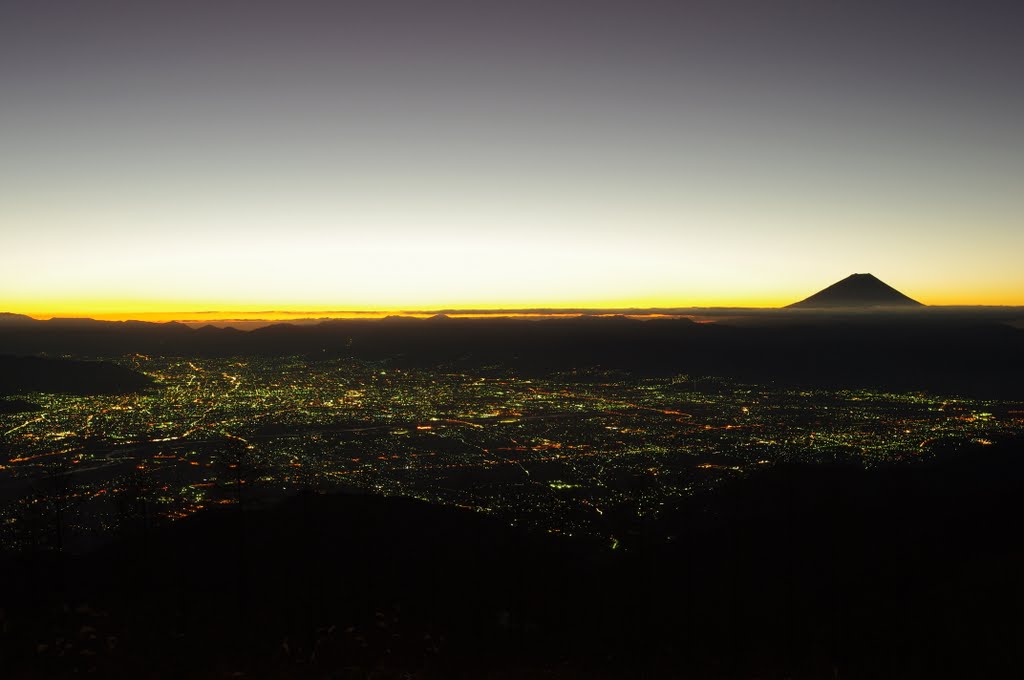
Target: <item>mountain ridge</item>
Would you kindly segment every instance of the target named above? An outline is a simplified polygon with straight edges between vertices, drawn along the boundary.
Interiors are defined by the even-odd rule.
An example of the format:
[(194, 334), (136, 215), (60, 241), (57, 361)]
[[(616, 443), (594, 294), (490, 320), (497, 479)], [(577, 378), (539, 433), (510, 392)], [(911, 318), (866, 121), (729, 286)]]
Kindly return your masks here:
[(923, 307), (924, 305), (885, 283), (870, 273), (855, 273), (798, 302), (786, 306), (787, 309), (800, 308), (867, 308), (890, 307)]

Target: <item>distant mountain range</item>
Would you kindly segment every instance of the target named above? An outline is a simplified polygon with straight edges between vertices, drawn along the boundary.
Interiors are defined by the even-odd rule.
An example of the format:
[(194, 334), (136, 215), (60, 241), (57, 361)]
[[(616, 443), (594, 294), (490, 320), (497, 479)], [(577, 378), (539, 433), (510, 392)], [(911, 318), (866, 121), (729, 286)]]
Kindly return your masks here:
[[(250, 330), (209, 325), (196, 328), (177, 322), (106, 321), (56, 318), (44, 321), (17, 314), (0, 314), (0, 354), (84, 358), (117, 357), (135, 353), (170, 356), (215, 356), (302, 355), (313, 358), (346, 357), (393, 367), (472, 371), (508, 371), (523, 375), (596, 369), (651, 374), (685, 373), (793, 385), (929, 390), (997, 398), (1024, 397), (1024, 307), (926, 307), (869, 274), (854, 274), (783, 310), (691, 310), (695, 314), (638, 318), (595, 311), (577, 316), (465, 318), (438, 314), (430, 318), (332, 319), (298, 324), (276, 323)], [(35, 391), (111, 391), (145, 389), (148, 379), (116, 365), (41, 363), (9, 358), (0, 363), (0, 395)], [(715, 319), (717, 323), (696, 323), (694, 318)]]
[(625, 371), (642, 375), (690, 374), (786, 385), (834, 387), (868, 387), (897, 390), (928, 389), (936, 392), (993, 398), (1024, 398), (1024, 330), (1010, 323), (1024, 318), (1022, 308), (938, 308), (913, 304), (905, 306), (806, 308), (736, 312), (713, 323), (697, 323), (687, 318), (632, 319), (620, 315), (537, 319), (505, 318), (441, 318), (339, 319), (304, 325), (278, 324), (247, 331), (209, 326), (195, 329), (181, 323), (113, 322), (82, 319), (42, 321), (10, 315), (0, 325), (0, 354), (83, 358), (120, 357), (131, 354), (219, 357), (298, 355), (314, 358), (346, 357), (391, 368), (543, 375), (558, 371)]

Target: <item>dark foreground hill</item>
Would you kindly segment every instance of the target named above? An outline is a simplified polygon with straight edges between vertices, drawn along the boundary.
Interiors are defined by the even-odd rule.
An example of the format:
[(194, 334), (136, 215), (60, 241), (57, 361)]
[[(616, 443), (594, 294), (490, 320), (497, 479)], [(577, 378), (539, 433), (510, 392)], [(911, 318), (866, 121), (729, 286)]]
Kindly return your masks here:
[(153, 379), (130, 369), (107, 362), (8, 356), (0, 355), (0, 396), (30, 392), (69, 393), (82, 395), (95, 394), (119, 394), (141, 390), (154, 386)]
[(68, 677), (79, 672), (110, 678), (234, 677), (239, 678), (834, 678), (844, 679), (1014, 677), (1024, 661), (1024, 549), (1017, 532), (1024, 515), (1024, 450), (1020, 442), (1004, 442), (925, 463), (875, 469), (799, 466), (779, 467), (669, 509), (620, 547), (521, 532), (480, 514), (379, 497), (303, 495), (275, 507), (217, 512), (164, 528), (127, 527), (125, 539), (91, 555), (60, 559), (40, 553), (7, 558), (3, 583), (9, 584), (0, 627), (5, 678)]
[(0, 399), (0, 414), (4, 414), (30, 412), (41, 410), (39, 406), (30, 402), (19, 399)]

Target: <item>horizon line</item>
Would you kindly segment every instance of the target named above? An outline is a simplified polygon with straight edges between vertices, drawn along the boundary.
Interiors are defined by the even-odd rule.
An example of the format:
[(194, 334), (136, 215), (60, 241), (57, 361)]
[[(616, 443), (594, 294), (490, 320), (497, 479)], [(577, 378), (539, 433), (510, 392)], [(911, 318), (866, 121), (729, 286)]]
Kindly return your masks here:
[(955, 305), (923, 305), (914, 308), (881, 306), (864, 308), (850, 307), (793, 308), (789, 307), (747, 306), (631, 307), (537, 307), (467, 308), (348, 310), (300, 310), (294, 311), (269, 309), (253, 311), (231, 310), (216, 310), (165, 312), (114, 312), (71, 315), (1, 311), (0, 315), (23, 316), (39, 321), (83, 319), (99, 321), (134, 321), (154, 323), (179, 323), (188, 324), (222, 322), (244, 322), (248, 323), (296, 321), (348, 320), (377, 320), (390, 317), (425, 318), (440, 316), (471, 318), (482, 318), (499, 316), (518, 317), (601, 316), (648, 317), (722, 316), (739, 313), (760, 314), (777, 312), (802, 315), (808, 313), (877, 312), (910, 314), (949, 311), (985, 310), (990, 311), (1024, 311), (1024, 305), (959, 304)]

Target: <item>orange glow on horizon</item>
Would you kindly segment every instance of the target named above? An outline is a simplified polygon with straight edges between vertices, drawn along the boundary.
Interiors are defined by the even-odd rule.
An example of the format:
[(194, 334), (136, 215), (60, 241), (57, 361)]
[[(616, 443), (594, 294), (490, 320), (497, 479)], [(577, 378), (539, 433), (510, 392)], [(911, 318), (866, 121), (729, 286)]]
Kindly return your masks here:
[[(92, 300), (75, 303), (52, 301), (28, 301), (5, 304), (0, 311), (25, 315), (36, 319), (67, 318), (89, 318), (98, 320), (200, 323), (215, 321), (292, 321), (316, 319), (377, 319), (395, 315), (423, 318), (442, 312), (454, 317), (502, 316), (541, 317), (578, 314), (583, 311), (599, 312), (609, 310), (638, 318), (660, 316), (662, 311), (679, 309), (682, 314), (702, 309), (777, 309), (802, 299), (815, 291), (811, 291), (782, 297), (702, 299), (698, 300), (647, 298), (632, 300), (606, 300), (572, 301), (556, 304), (546, 301), (529, 302), (516, 304), (445, 304), (415, 307), (330, 307), (295, 305), (283, 305), (276, 309), (264, 305), (242, 304), (219, 304), (188, 302), (152, 302), (108, 300)], [(989, 291), (975, 296), (964, 293), (928, 296), (909, 294), (928, 306), (976, 306), (1007, 307), (1024, 306), (1024, 300), (1012, 297), (1005, 291)]]
[(777, 308), (793, 302), (801, 297), (784, 296), (737, 298), (688, 299), (684, 296), (671, 298), (650, 296), (620, 299), (574, 300), (533, 299), (519, 300), (497, 299), (485, 302), (476, 299), (442, 300), (434, 304), (393, 305), (339, 304), (334, 305), (282, 303), (261, 304), (230, 300), (215, 302), (199, 300), (81, 299), (75, 300), (39, 299), (5, 303), (0, 311), (22, 314), (38, 319), (63, 318), (88, 318), (113, 321), (134, 320), (160, 322), (174, 321), (189, 322), (236, 320), (262, 320), (279, 321), (327, 318), (381, 318), (391, 315), (428, 317), (442, 311), (454, 316), (490, 315), (496, 313), (520, 315), (575, 313), (581, 310), (635, 310), (642, 314), (650, 310), (662, 310), (706, 308)]
[[(637, 316), (671, 310), (684, 315), (699, 315), (701, 309), (779, 309), (809, 296), (845, 276), (842, 270), (836, 274), (772, 272), (763, 276), (730, 270), (692, 277), (688, 280), (650, 282), (620, 277), (593, 280), (587, 291), (579, 293), (591, 279), (566, 275), (566, 284), (546, 286), (543, 279), (523, 278), (518, 288), (500, 280), (469, 286), (462, 275), (447, 281), (441, 271), (423, 279), (424, 285), (417, 287), (404, 280), (385, 285), (375, 281), (348, 294), (332, 291), (326, 278), (320, 287), (300, 278), (285, 292), (283, 283), (267, 295), (266, 286), (253, 285), (245, 292), (230, 290), (231, 278), (225, 279), (223, 294), (219, 298), (207, 297), (202, 290), (178, 289), (177, 294), (154, 294), (142, 289), (126, 293), (110, 288), (103, 290), (58, 290), (25, 292), (0, 301), (0, 312), (24, 314), (37, 319), (62, 318), (90, 318), (98, 320), (203, 323), (209, 322), (294, 321), (330, 318), (374, 319), (394, 315), (425, 317), (441, 312), (454, 316), (494, 315), (539, 316), (609, 311)], [(905, 274), (900, 278), (890, 278), (887, 270), (878, 270), (881, 279), (912, 298), (928, 306), (1024, 306), (1024, 291), (1004, 277), (968, 285)]]
[[(598, 312), (594, 316), (624, 315), (636, 318), (658, 318), (690, 316), (687, 312), (704, 308), (771, 309), (782, 305), (760, 307), (729, 305), (691, 307), (677, 306), (665, 306), (648, 307), (633, 305), (628, 307), (608, 306), (566, 306), (557, 307), (483, 308), (476, 307), (462, 311), (449, 308), (426, 310), (397, 309), (389, 310), (311, 310), (289, 311), (275, 310), (261, 311), (222, 311), (190, 312), (172, 311), (122, 312), (102, 312), (76, 311), (61, 313), (34, 313), (18, 312), (39, 320), (58, 318), (85, 318), (108, 321), (179, 322), (189, 324), (212, 322), (276, 321), (281, 322), (332, 319), (380, 319), (390, 316), (399, 316), (415, 318), (428, 318), (441, 313), (454, 318), (483, 318), (497, 316), (521, 318), (547, 318), (557, 316), (578, 316), (582, 313)], [(652, 310), (667, 310), (678, 309), (685, 313), (677, 314)]]

